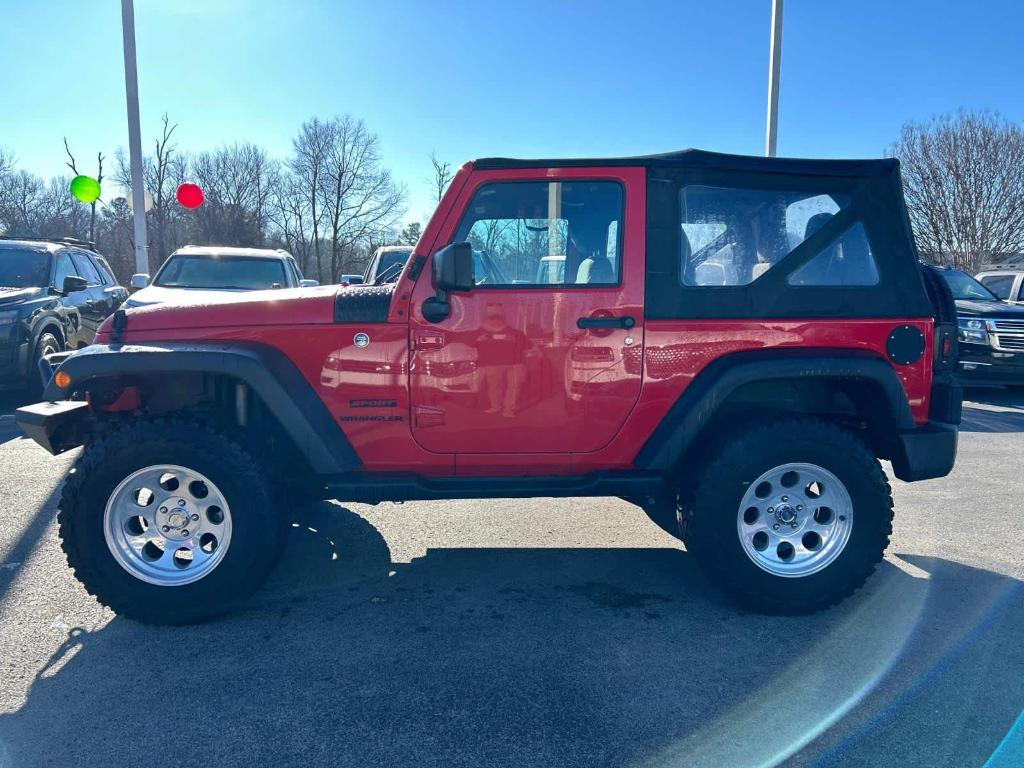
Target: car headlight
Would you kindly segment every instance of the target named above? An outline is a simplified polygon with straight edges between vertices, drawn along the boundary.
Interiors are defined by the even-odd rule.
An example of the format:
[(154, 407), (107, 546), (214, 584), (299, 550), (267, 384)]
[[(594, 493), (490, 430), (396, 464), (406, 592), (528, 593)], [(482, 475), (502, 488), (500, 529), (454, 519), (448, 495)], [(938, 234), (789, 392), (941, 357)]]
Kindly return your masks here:
[(959, 341), (969, 343), (988, 345), (989, 339), (985, 321), (975, 318), (963, 318), (958, 320), (958, 335)]
[(5, 326), (14, 324), (17, 321), (19, 313), (17, 310), (6, 311), (0, 312), (0, 326)]

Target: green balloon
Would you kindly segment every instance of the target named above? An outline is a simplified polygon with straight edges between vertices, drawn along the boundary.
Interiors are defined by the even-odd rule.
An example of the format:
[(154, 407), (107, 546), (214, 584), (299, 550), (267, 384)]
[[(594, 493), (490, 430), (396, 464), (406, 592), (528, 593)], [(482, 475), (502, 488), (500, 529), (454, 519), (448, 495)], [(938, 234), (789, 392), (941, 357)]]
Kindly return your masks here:
[(81, 202), (88, 204), (95, 202), (100, 197), (101, 191), (100, 185), (94, 178), (83, 175), (78, 175), (70, 182), (70, 192), (75, 199)]

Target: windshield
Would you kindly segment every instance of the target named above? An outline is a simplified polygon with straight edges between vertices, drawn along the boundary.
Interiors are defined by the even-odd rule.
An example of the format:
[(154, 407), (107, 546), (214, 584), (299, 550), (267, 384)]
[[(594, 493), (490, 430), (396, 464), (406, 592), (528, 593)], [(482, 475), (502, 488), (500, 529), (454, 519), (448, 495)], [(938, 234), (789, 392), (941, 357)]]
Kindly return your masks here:
[(996, 301), (1000, 300), (992, 292), (981, 283), (964, 272), (950, 269), (942, 273), (951, 291), (953, 298), (957, 300), (973, 300)]
[(49, 254), (41, 251), (4, 248), (0, 250), (0, 288), (16, 288), (39, 287), (47, 285), (49, 277)]
[(410, 254), (403, 251), (391, 251), (382, 253), (377, 271), (377, 275), (382, 274), (396, 264), (404, 264)]
[(154, 285), (162, 287), (256, 290), (288, 285), (283, 264), (280, 260), (261, 258), (194, 256), (178, 255), (170, 258), (155, 278)]

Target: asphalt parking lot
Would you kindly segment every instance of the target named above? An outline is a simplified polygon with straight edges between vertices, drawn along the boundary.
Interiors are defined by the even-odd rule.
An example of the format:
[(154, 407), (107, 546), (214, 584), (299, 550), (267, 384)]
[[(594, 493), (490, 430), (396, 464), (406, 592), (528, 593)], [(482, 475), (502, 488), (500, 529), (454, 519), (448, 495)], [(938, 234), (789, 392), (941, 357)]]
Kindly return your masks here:
[(73, 579), (60, 552), (54, 521), (56, 494), (73, 457), (51, 458), (17, 431), (8, 397), (0, 404), (0, 766), (214, 765), (489, 766), (503, 765), (862, 766), (1007, 766), (1024, 764), (1024, 725), (1016, 723), (1024, 701), (1024, 396), (992, 391), (973, 394), (965, 410), (959, 465), (949, 478), (912, 485), (894, 483), (897, 511), (890, 555), (864, 590), (835, 609), (811, 617), (774, 618), (742, 613), (709, 587), (682, 548), (648, 522), (641, 511), (616, 499), (503, 501), (358, 505), (323, 503), (294, 509), (292, 534), (283, 563), (243, 612), (192, 628), (149, 628), (119, 618), (95, 603)]

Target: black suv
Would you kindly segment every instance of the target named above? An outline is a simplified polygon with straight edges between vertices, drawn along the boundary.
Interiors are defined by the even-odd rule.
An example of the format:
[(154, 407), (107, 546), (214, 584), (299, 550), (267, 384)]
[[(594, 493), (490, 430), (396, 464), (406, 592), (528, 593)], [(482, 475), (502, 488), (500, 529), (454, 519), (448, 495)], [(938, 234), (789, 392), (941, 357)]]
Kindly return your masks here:
[(959, 382), (965, 386), (980, 385), (1024, 386), (1024, 307), (1001, 300), (987, 287), (966, 273), (952, 268), (937, 268), (949, 287), (956, 304), (958, 323), (959, 346), (957, 370)]
[(91, 343), (101, 322), (117, 309), (127, 297), (127, 290), (118, 284), (106, 260), (94, 251), (91, 244), (75, 240), (41, 240), (0, 238), (0, 388), (41, 387), (37, 364), (43, 355), (81, 347)]

